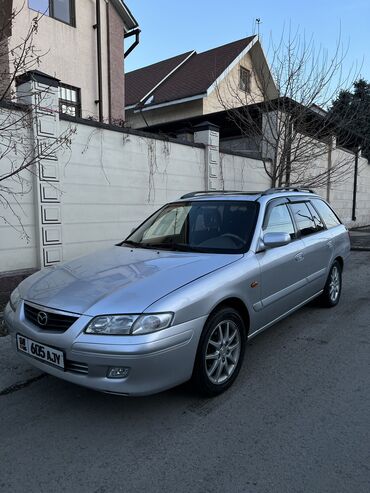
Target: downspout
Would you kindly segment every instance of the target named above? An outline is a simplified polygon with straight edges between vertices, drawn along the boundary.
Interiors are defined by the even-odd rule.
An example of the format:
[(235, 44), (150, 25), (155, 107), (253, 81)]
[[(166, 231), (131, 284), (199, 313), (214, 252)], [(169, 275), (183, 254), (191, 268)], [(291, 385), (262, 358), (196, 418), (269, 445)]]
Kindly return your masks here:
[(110, 3), (106, 2), (106, 9), (107, 31), (107, 54), (108, 76), (108, 106), (109, 104), (108, 112), (109, 122), (111, 125), (112, 121), (112, 105), (111, 82), (111, 66), (110, 43), (110, 23), (109, 8), (109, 4)]
[(101, 38), (101, 19), (100, 0), (96, 0), (96, 24), (93, 26), (97, 33), (97, 57), (98, 79), (98, 100), (95, 100), (95, 104), (99, 104), (99, 121), (103, 123), (103, 104), (102, 81), (102, 61)]
[(358, 171), (359, 151), (359, 147), (357, 147), (355, 155), (354, 179), (353, 191), (353, 195), (352, 216), (352, 221), (356, 221), (356, 211), (357, 191), (357, 187)]
[(140, 42), (140, 34), (141, 30), (138, 28), (136, 28), (124, 34), (124, 39), (125, 39), (133, 35), (135, 35), (135, 40), (131, 46), (124, 52), (124, 58), (126, 58)]
[(332, 161), (333, 141), (333, 137), (329, 137), (328, 150), (328, 169), (327, 167), (328, 172), (327, 179), (326, 200), (330, 203), (331, 180), (332, 166)]
[(289, 115), (288, 132), (288, 145), (286, 159), (286, 177), (285, 184), (286, 186), (290, 186), (291, 173), (291, 160), (292, 146), (293, 126), (291, 115)]

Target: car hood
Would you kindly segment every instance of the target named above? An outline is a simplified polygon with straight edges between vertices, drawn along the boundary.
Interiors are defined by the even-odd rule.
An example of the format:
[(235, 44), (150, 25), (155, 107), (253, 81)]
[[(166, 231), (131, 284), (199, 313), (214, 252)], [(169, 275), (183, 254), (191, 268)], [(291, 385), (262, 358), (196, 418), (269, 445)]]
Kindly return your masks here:
[(193, 252), (177, 252), (115, 246), (99, 252), (87, 255), (51, 268), (46, 268), (23, 281), (19, 287), (21, 296), (25, 300), (48, 307), (91, 316), (106, 313), (140, 313), (162, 297), (196, 279), (238, 260), (243, 255), (235, 254), (212, 254)]

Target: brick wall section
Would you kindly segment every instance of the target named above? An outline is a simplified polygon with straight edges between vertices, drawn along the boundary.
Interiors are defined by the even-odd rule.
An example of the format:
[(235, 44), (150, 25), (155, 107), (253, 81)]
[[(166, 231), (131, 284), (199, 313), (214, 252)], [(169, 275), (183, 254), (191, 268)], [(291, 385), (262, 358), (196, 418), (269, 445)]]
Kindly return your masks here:
[(13, 1), (11, 0), (0, 0), (0, 39), (6, 36), (7, 37), (11, 35), (11, 23), (9, 22), (10, 18), (13, 8)]
[(110, 2), (109, 7), (109, 27), (110, 63), (110, 78), (111, 100), (111, 117), (113, 122), (119, 120), (124, 120), (124, 70), (123, 66), (124, 50), (123, 44), (124, 28), (122, 20)]
[(8, 48), (8, 41), (5, 37), (5, 39), (0, 40), (0, 99), (6, 99), (8, 93), (7, 91), (10, 81), (9, 57)]
[(9, 47), (8, 38), (11, 34), (11, 24), (9, 20), (12, 10), (13, 4), (12, 0), (0, 0), (0, 99), (6, 97), (5, 92), (8, 86), (10, 80), (9, 63)]

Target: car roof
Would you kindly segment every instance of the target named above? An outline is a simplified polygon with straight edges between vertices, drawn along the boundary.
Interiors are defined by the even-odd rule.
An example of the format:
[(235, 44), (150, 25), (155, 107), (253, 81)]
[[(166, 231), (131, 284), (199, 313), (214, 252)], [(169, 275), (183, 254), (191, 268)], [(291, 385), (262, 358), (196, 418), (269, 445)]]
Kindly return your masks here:
[(241, 201), (258, 201), (259, 199), (266, 198), (266, 201), (273, 198), (296, 197), (309, 198), (318, 197), (318, 195), (310, 189), (283, 187), (280, 188), (273, 188), (262, 191), (221, 191), (217, 190), (201, 191), (192, 192), (184, 195), (180, 198), (180, 201), (216, 201), (220, 200)]

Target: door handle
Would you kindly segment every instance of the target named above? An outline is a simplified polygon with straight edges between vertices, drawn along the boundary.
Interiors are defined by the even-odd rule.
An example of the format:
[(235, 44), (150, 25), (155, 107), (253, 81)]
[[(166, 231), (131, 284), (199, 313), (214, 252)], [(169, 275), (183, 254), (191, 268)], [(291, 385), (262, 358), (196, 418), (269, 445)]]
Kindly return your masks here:
[(329, 248), (333, 248), (333, 241), (331, 240), (330, 239), (327, 243), (327, 245)]
[(295, 255), (295, 260), (299, 262), (299, 261), (303, 261), (304, 260), (304, 256), (303, 252), (300, 252)]

